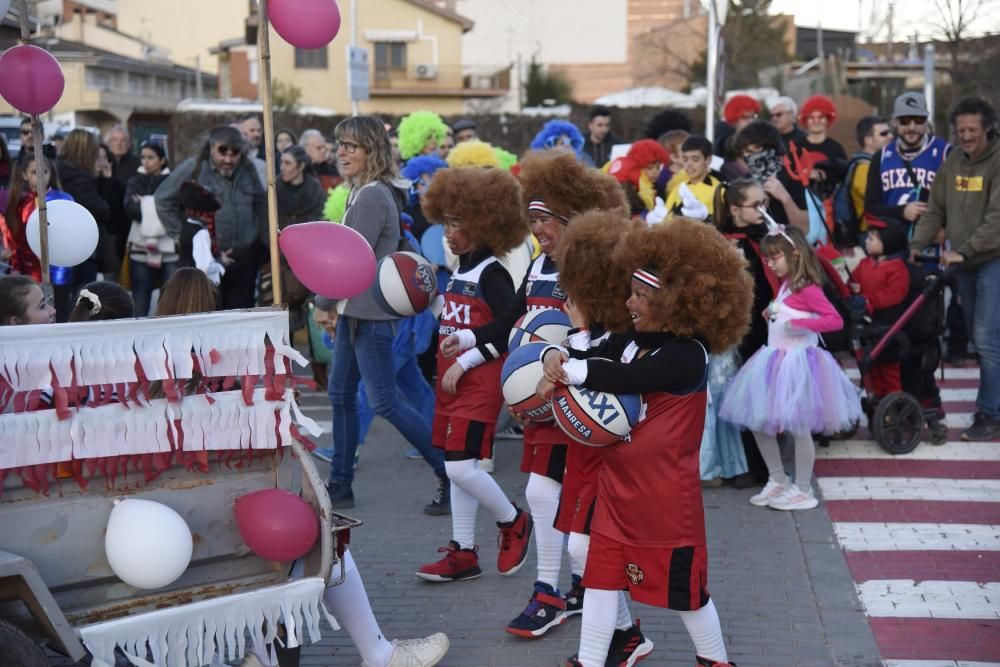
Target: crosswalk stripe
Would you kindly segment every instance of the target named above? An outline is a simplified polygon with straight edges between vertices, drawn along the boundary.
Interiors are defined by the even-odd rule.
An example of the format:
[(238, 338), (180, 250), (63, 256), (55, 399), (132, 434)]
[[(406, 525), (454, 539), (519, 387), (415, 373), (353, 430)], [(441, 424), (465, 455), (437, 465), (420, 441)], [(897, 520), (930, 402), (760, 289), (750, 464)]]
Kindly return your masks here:
[(961, 661), (947, 660), (886, 660), (884, 663), (885, 667), (1000, 667), (1000, 662)]
[[(943, 460), (1000, 461), (1000, 442), (976, 442), (950, 441), (939, 447), (922, 442), (911, 452), (904, 456), (908, 459), (933, 460)], [(899, 457), (886, 451), (873, 441), (869, 440), (833, 441), (830, 447), (817, 448), (817, 459), (895, 459)]]
[(1000, 551), (1000, 525), (964, 524), (912, 523), (858, 522), (834, 522), (834, 529), (840, 544), (846, 551), (912, 551), (917, 550)]
[[(945, 381), (952, 379), (959, 379), (966, 380), (980, 378), (980, 371), (978, 367), (971, 367), (969, 368), (947, 368), (944, 373)], [(860, 374), (856, 366), (848, 366), (843, 369), (848, 377), (856, 380), (860, 378)], [(941, 378), (940, 373), (936, 373), (935, 377), (940, 384)]]
[(994, 582), (983, 584), (961, 581), (919, 581), (901, 579), (897, 580), (869, 580), (856, 585), (860, 599), (869, 616), (878, 617), (971, 619), (1000, 619), (1000, 608), (990, 600), (1000, 594), (1000, 583)]
[(984, 583), (1000, 580), (1000, 551), (939, 551), (896, 551), (888, 554), (884, 551), (848, 551), (845, 556), (853, 578), (856, 582), (878, 579), (911, 579), (916, 581), (929, 580), (942, 581), (947, 580)]
[(824, 499), (829, 500), (919, 500), (938, 501), (995, 502), (1000, 496), (1000, 480), (984, 479), (915, 478), (893, 477), (822, 477), (817, 480)]

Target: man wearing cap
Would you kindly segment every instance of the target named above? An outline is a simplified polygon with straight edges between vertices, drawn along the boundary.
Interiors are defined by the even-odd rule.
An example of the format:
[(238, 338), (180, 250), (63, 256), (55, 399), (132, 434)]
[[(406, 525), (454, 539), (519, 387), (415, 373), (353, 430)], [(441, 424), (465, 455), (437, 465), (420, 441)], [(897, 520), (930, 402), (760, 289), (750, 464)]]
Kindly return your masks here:
[(865, 211), (884, 220), (905, 223), (908, 227), (916, 222), (926, 210), (932, 184), (950, 148), (947, 140), (932, 135), (928, 121), (928, 111), (924, 96), (917, 92), (905, 92), (895, 99), (893, 113), (893, 123), (897, 138), (874, 154), (871, 161), (865, 198)]
[(943, 227), (950, 247), (941, 254), (942, 263), (959, 265), (956, 275), (966, 323), (980, 358), (980, 381), (973, 424), (961, 435), (963, 440), (978, 441), (1000, 438), (1000, 139), (997, 134), (997, 114), (989, 103), (981, 98), (970, 97), (959, 101), (948, 118), (958, 140), (958, 150), (953, 151), (944, 162), (932, 189), (926, 211), (917, 224), (910, 242), (911, 253), (915, 254), (933, 241)]
[(453, 124), (452, 128), (454, 135), (454, 140), (456, 144), (477, 139), (477, 123), (470, 119), (462, 119)]

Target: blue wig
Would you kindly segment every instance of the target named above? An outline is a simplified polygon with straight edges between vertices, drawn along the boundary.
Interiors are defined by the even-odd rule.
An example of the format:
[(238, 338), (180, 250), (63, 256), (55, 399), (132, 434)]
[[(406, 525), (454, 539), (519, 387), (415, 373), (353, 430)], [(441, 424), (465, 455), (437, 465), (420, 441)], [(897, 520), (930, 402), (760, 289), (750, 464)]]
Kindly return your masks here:
[(402, 176), (411, 182), (409, 193), (409, 205), (415, 204), (418, 198), (417, 187), (423, 175), (432, 176), (437, 171), (448, 167), (448, 163), (436, 155), (418, 155), (408, 160), (403, 167), (401, 171)]
[(530, 144), (530, 148), (538, 150), (556, 147), (560, 144), (561, 137), (566, 136), (574, 152), (579, 154), (584, 144), (584, 137), (577, 127), (568, 121), (560, 120), (550, 120), (541, 129)]

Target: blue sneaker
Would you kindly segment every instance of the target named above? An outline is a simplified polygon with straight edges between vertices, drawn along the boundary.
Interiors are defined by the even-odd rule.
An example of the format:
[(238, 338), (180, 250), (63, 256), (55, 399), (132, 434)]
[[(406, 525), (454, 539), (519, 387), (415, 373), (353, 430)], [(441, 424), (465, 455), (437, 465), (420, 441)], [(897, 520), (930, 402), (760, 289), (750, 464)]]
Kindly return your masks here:
[(331, 463), (334, 452), (333, 448), (317, 448), (313, 450), (312, 455), (316, 458), (327, 463)]
[(566, 602), (557, 589), (543, 582), (535, 581), (533, 596), (524, 611), (507, 625), (505, 629), (507, 633), (526, 638), (537, 638), (542, 636), (550, 629), (563, 623), (567, 620), (566, 612)]

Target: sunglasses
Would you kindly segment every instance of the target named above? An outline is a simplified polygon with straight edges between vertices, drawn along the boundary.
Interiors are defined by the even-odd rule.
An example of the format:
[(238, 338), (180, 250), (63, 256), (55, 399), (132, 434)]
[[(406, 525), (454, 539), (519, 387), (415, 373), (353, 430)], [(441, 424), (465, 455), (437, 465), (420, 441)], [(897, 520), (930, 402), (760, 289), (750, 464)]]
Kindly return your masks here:
[(779, 118), (783, 116), (787, 115), (790, 113), (787, 111), (779, 111), (777, 112), (773, 112), (770, 114), (770, 118), (774, 119), (775, 118)]
[(900, 126), (917, 125), (922, 125), (926, 123), (927, 119), (926, 117), (910, 116), (897, 117), (897, 122)]
[(238, 148), (222, 145), (218, 145), (220, 146), (216, 146), (216, 150), (220, 155), (225, 156), (236, 156), (241, 154), (241, 150)]
[(29, 126), (29, 128), (22, 128), (20, 131), (20, 135), (23, 136), (27, 136), (32, 134), (32, 131)]

